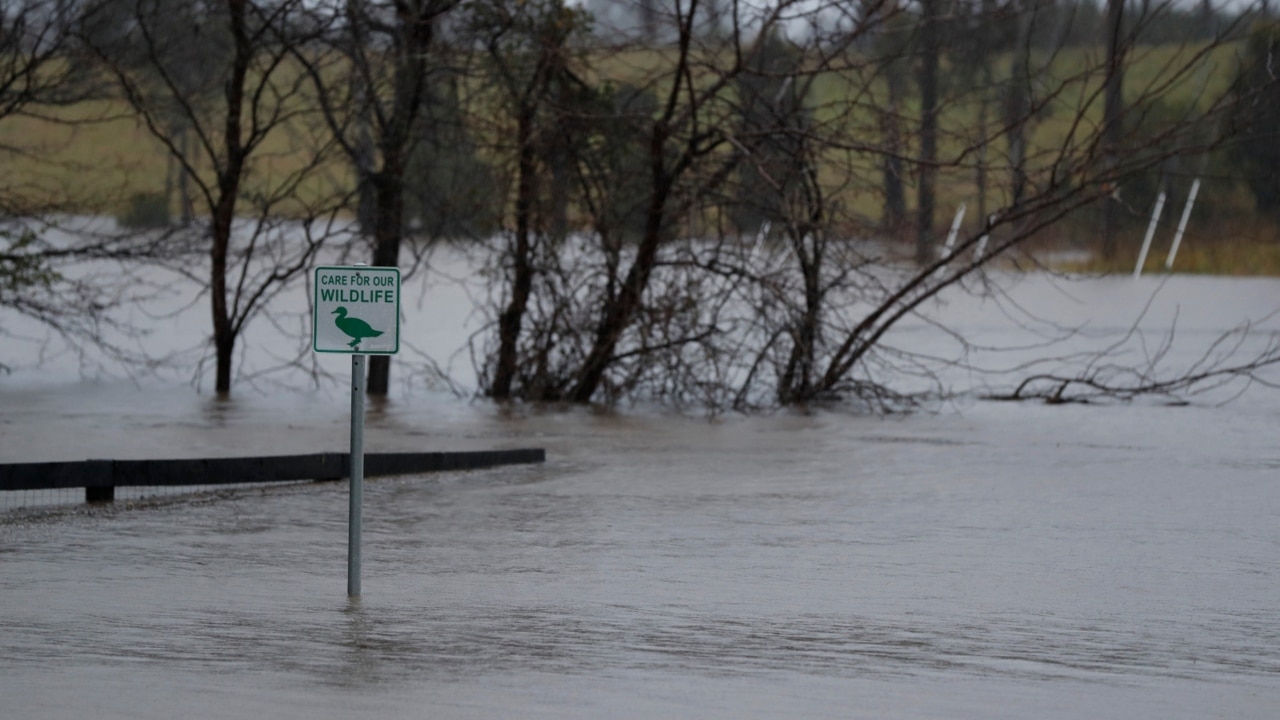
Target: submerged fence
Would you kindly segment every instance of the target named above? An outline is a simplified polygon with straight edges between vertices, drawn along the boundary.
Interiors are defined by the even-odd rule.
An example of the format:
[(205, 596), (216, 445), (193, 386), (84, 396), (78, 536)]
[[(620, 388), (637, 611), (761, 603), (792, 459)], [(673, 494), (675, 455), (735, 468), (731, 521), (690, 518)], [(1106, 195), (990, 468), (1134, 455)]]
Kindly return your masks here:
[[(349, 477), (350, 459), (349, 453), (322, 453), (306, 455), (166, 460), (94, 460), (67, 462), (0, 464), (0, 491), (49, 490), (84, 488), (86, 503), (114, 501), (116, 487), (170, 487), (209, 486), (308, 481), (336, 481)], [(505, 465), (545, 462), (545, 449), (511, 449), (482, 451), (421, 453), (365, 453), (364, 472), (366, 477), (487, 468)]]

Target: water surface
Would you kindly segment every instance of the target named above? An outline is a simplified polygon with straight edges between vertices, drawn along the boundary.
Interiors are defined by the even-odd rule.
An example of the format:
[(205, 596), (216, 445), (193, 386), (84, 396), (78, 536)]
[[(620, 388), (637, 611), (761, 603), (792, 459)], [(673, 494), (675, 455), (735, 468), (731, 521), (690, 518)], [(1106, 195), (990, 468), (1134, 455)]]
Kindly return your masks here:
[[(55, 513), (10, 512), (0, 524), (0, 705), (6, 718), (481, 717), (1272, 718), (1280, 702), (1280, 404), (1274, 394), (1250, 392), (1233, 404), (1054, 406), (957, 400), (908, 417), (876, 418), (831, 411), (706, 419), (652, 412), (504, 411), (419, 389), (370, 413), (370, 450), (429, 450), (546, 446), (546, 465), (369, 480), (365, 489), (364, 597), (346, 599), (346, 486), (342, 483), (296, 486)], [(182, 384), (37, 379), (17, 373), (0, 381), (0, 461), (311, 452), (345, 447), (347, 429), (341, 389), (247, 393), (219, 403)], [(1216, 296), (1223, 316), (1240, 300), (1227, 286), (1193, 284), (1195, 298)]]

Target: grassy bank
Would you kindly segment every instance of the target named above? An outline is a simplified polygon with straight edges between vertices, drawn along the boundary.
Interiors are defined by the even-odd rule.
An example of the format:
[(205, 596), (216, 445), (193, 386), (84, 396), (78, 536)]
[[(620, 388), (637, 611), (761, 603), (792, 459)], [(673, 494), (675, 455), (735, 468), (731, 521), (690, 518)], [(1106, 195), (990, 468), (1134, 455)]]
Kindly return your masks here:
[[(1174, 260), (1172, 273), (1240, 276), (1265, 276), (1280, 277), (1280, 227), (1270, 221), (1258, 220), (1250, 222), (1193, 223), (1186, 231)], [(1093, 274), (1129, 274), (1134, 271), (1140, 251), (1141, 233), (1135, 231), (1127, 234), (1115, 258), (1105, 260), (1095, 248), (1088, 259), (1057, 263), (1054, 269)], [(1164, 273), (1173, 239), (1173, 229), (1156, 234), (1143, 267), (1143, 274)]]
[[(170, 211), (176, 213), (179, 169), (123, 101), (102, 100), (49, 109), (47, 114), (0, 118), (0, 148), (10, 193), (33, 198), (31, 206), (122, 217), (141, 195), (169, 197)], [(888, 104), (886, 86), (877, 69), (854, 56), (845, 71), (819, 74), (805, 100), (830, 146), (818, 152), (821, 181), (831, 216), (846, 218), (849, 226), (836, 229), (853, 237), (878, 227), (883, 215), (883, 115)], [(997, 61), (995, 84), (962, 88), (960, 79), (951, 76), (941, 104), (935, 228), (943, 236), (958, 205), (967, 204), (966, 229), (980, 227), (983, 213), (1008, 202), (1011, 171), (1007, 143), (1000, 135), (1002, 104), (1000, 78), (1009, 76), (1011, 57)], [(1049, 58), (1037, 58), (1036, 78), (1046, 98), (1027, 128), (1029, 183), (1044, 186), (1066, 156), (1090, 163), (1089, 146), (1101, 121), (1100, 48), (1069, 48)], [(1132, 102), (1145, 97), (1150, 104), (1135, 135), (1146, 137), (1201, 110), (1204, 99), (1225, 91), (1234, 75), (1237, 45), (1228, 43), (1208, 51), (1197, 45), (1138, 46), (1126, 71), (1125, 90)], [(355, 183), (348, 161), (330, 145), (315, 159), (328, 138), (318, 115), (299, 111), (300, 94), (279, 101), (293, 120), (272, 130), (251, 162), (244, 193), (267, 197), (286, 186), (297, 208), (346, 194)], [(1206, 180), (1196, 217), (1232, 221), (1241, 227), (1222, 235), (1203, 225), (1190, 231), (1175, 270), (1185, 272), (1280, 275), (1273, 228), (1249, 227), (1243, 219), (1252, 215), (1252, 198), (1243, 183)], [(1205, 169), (1163, 167), (1134, 177), (1124, 191), (1132, 212), (1118, 237), (1123, 250), (1111, 262), (1093, 261), (1077, 269), (1093, 272), (1132, 272), (1150, 201), (1161, 181), (1161, 172), (1185, 176)], [(614, 54), (592, 64), (593, 82), (621, 82), (661, 89), (670, 73), (670, 50), (642, 50)], [(470, 100), (471, 126), (485, 160), (499, 167), (509, 158), (509, 120), (499, 108), (499, 98), (477, 85), (462, 94)], [(913, 84), (898, 109), (906, 174), (917, 151), (912, 136), (919, 109)], [(736, 123), (736, 102), (729, 90), (706, 110), (707, 123)], [(1076, 219), (1055, 225), (1056, 234), (1090, 238), (1096, 229), (1072, 227)], [(1162, 237), (1148, 260), (1153, 269), (1163, 264), (1169, 236)], [(908, 206), (913, 200), (912, 178), (906, 177)], [(297, 71), (281, 71), (282, 80), (297, 80)], [(194, 171), (208, 179), (209, 169), (198, 164)], [(713, 82), (716, 73), (709, 71), (698, 82)], [(715, 58), (705, 58), (707, 67), (723, 65)], [(287, 215), (287, 203), (271, 209)]]

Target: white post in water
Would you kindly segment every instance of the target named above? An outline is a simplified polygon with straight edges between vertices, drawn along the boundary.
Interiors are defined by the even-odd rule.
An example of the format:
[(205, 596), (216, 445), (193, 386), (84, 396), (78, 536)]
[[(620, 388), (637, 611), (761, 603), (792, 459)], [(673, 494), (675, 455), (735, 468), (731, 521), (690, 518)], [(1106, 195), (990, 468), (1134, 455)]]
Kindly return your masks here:
[(347, 590), (349, 598), (361, 596), (361, 545), (362, 523), (362, 495), (364, 471), (364, 460), (363, 441), (365, 408), (364, 404), (366, 389), (365, 355), (355, 353), (352, 357), (352, 384), (350, 434), (350, 473), (348, 560), (348, 575)]
[(966, 211), (966, 205), (962, 203), (959, 206), (955, 215), (944, 246), (944, 256), (949, 258)]
[(752, 260), (758, 252), (761, 246), (766, 239), (771, 229), (771, 222), (768, 220), (764, 220), (759, 227), (751, 253)]
[(1162, 191), (1158, 194), (1157, 199), (1133, 274), (1134, 279), (1139, 278), (1145, 264), (1156, 227), (1164, 205), (1166, 200), (1166, 193)]
[(398, 268), (357, 266), (322, 266), (315, 269), (313, 308), (313, 351), (320, 353), (339, 353), (352, 355), (349, 476), (350, 480), (348, 556), (348, 596), (357, 598), (361, 593), (361, 547), (364, 458), (363, 444), (366, 384), (366, 356), (372, 354), (394, 355), (398, 350), (401, 280)]
[(1193, 182), (1185, 207), (1178, 226), (1173, 244), (1171, 248), (1165, 264), (1166, 272), (1172, 269), (1188, 220), (1196, 199), (1200, 185), (1200, 179), (1196, 178)]
[(995, 214), (990, 214), (987, 219), (987, 229), (980, 238), (974, 256), (974, 260), (982, 260), (985, 256), (986, 249), (990, 236), (990, 229), (998, 216)]

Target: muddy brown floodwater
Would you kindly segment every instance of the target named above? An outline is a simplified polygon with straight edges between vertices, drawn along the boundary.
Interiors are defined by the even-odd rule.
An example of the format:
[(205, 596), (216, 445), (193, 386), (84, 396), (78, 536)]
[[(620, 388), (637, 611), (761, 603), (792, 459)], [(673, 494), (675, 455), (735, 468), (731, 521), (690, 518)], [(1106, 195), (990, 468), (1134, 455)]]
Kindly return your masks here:
[[(346, 599), (346, 485), (303, 485), (52, 514), (10, 511), (0, 522), (0, 716), (8, 718), (670, 718), (1207, 718), (1274, 718), (1280, 697), (1280, 395), (1251, 390), (1231, 404), (1056, 406), (959, 400), (925, 412), (885, 419), (832, 411), (705, 420), (640, 409), (618, 413), (505, 411), (421, 389), (404, 392), (369, 416), (368, 450), (436, 450), (536, 446), (549, 450), (545, 465), (370, 480), (365, 485), (363, 599)], [(344, 447), (347, 420), (340, 390), (247, 392), (219, 404), (182, 383), (89, 381), (22, 368), (0, 379), (0, 461), (309, 452)], [(1190, 336), (1230, 327), (1221, 320), (1247, 304), (1280, 303), (1280, 284), (1197, 279), (1174, 291)], [(1095, 280), (1080, 296), (1109, 304), (1130, 286)], [(959, 321), (984, 326), (954, 304)]]

